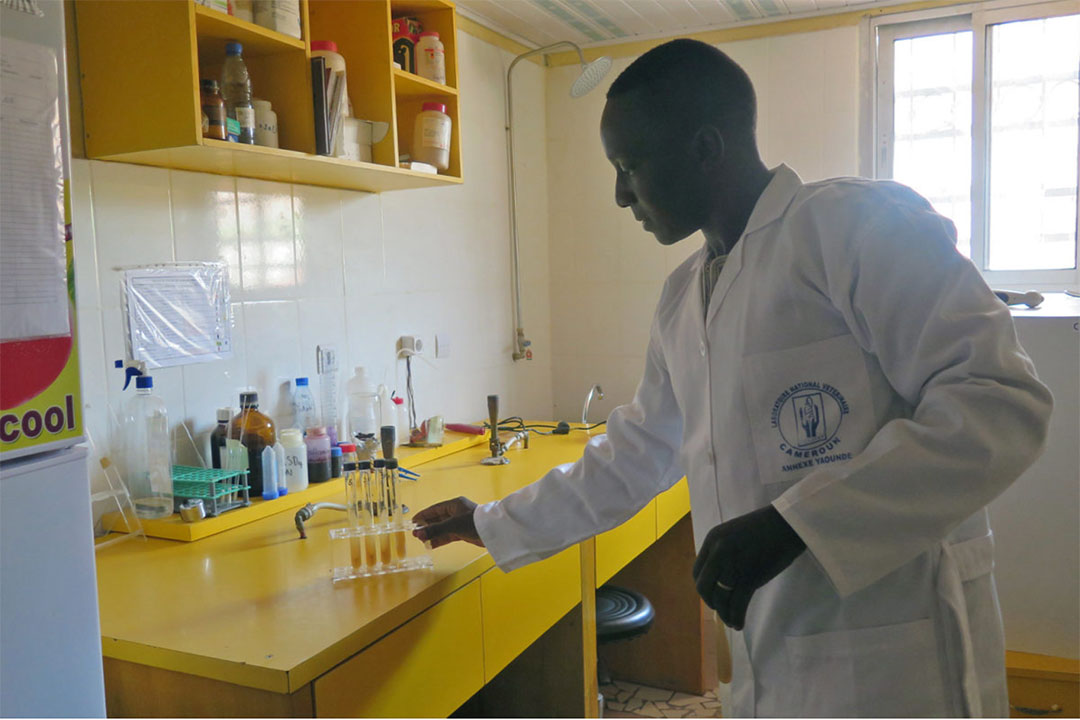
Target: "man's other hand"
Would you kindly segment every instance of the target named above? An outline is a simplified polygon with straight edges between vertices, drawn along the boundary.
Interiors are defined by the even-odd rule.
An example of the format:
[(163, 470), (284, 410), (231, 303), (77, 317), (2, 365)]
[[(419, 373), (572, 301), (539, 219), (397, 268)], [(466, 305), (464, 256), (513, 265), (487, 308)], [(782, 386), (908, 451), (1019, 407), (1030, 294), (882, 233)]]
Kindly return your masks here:
[(477, 504), (465, 497), (460, 497), (438, 503), (416, 513), (413, 517), (414, 522), (422, 526), (413, 531), (414, 536), (423, 541), (430, 541), (432, 548), (436, 548), (454, 541), (463, 541), (483, 547), (484, 545), (477, 532), (474, 521), (474, 514)]
[(708, 534), (693, 566), (693, 574), (698, 592), (708, 606), (716, 611), (723, 622), (737, 631), (743, 628), (749, 603), (754, 592), (781, 572), (805, 550), (805, 544), (774, 507), (769, 505), (715, 526)]

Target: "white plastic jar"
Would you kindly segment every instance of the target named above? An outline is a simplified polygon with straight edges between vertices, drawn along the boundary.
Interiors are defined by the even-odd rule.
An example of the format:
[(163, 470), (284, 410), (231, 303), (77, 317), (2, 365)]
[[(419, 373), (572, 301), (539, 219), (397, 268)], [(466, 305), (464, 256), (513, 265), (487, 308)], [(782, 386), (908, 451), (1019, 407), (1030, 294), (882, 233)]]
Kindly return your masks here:
[(286, 487), (289, 493), (294, 493), (306, 489), (308, 485), (307, 448), (304, 442), (302, 432), (298, 429), (283, 429), (279, 435), (279, 441), (284, 450), (284, 474)]
[(277, 116), (273, 110), (270, 101), (252, 98), (252, 103), (255, 113), (255, 145), (275, 148), (279, 147)]
[(420, 32), (419, 40), (416, 46), (416, 56), (417, 72), (420, 76), (438, 83), (446, 84), (445, 53), (444, 47), (439, 38), (439, 33), (434, 31)]
[(451, 137), (451, 119), (446, 113), (445, 103), (425, 102), (415, 121), (411, 152), (411, 160), (430, 164), (441, 170), (447, 170), (449, 166), (449, 152)]

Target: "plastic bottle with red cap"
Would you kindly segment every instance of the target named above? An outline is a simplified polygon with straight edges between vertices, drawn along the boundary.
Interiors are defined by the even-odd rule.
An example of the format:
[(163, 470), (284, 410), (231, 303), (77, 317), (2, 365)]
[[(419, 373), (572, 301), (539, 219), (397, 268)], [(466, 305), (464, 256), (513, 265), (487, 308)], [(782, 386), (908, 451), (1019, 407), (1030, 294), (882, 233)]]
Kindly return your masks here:
[(448, 170), (449, 164), (451, 133), (451, 119), (446, 113), (446, 104), (434, 102), (425, 102), (416, 118), (411, 151), (411, 160), (429, 164), (441, 170)]

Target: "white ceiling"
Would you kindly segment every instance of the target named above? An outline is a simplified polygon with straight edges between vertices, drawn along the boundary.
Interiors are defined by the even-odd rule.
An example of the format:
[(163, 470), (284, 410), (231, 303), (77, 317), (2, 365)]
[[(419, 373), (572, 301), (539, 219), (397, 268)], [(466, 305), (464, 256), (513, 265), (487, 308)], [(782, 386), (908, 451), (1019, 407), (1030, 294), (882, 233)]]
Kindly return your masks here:
[(894, 3), (898, 0), (457, 0), (457, 7), (468, 17), (500, 33), (538, 47), (562, 40), (570, 40), (584, 46), (676, 35), (729, 26), (745, 22), (785, 19), (790, 16), (818, 15), (845, 11), (851, 7)]

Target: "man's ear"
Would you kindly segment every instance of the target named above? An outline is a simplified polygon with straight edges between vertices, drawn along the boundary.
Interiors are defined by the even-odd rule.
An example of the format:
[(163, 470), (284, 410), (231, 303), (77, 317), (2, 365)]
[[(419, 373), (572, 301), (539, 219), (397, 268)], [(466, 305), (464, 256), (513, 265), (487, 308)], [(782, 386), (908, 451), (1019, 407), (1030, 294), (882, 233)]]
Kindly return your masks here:
[(724, 138), (718, 128), (713, 125), (706, 124), (701, 126), (695, 133), (691, 145), (691, 149), (694, 157), (702, 167), (714, 167), (722, 164), (726, 156), (726, 147)]

